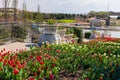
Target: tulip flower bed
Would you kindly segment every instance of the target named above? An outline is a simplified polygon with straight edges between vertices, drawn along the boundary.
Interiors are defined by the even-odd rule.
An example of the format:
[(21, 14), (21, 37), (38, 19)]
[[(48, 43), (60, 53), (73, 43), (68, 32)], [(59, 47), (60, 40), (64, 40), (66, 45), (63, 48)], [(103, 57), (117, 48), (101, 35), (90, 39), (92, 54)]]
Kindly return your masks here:
[(114, 42), (107, 42), (100, 40), (98, 41), (89, 41), (91, 42), (76, 44), (78, 43), (61, 44), (57, 45), (57, 44), (44, 45), (40, 48), (31, 49), (30, 51), (20, 50), (16, 50), (16, 52), (10, 52), (9, 50), (7, 53), (5, 49), (4, 49), (0, 51), (0, 80), (62, 80), (66, 79), (69, 80), (73, 79), (82, 80), (119, 80), (120, 78), (120, 63), (119, 65), (120, 59), (120, 44), (114, 40)]

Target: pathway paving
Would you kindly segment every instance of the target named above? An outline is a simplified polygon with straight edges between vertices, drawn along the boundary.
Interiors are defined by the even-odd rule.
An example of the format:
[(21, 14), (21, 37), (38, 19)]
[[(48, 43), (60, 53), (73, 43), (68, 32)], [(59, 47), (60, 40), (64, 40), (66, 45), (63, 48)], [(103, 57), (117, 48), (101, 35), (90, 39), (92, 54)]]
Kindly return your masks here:
[[(17, 42), (13, 42), (15, 43), (10, 43), (3, 45), (0, 46), (0, 51), (4, 49), (5, 47), (6, 51), (16, 51), (16, 49), (21, 50), (23, 49), (24, 51), (24, 49), (29, 50), (30, 50), (30, 45), (34, 45), (32, 46), (36, 45), (32, 43), (27, 43)], [(88, 39), (84, 39), (84, 42), (88, 42), (89, 40)]]
[(0, 46), (0, 50), (3, 50), (5, 47), (6, 51), (16, 51), (17, 48), (19, 50), (24, 49), (29, 50), (30, 48), (30, 47), (26, 45), (29, 45), (29, 43), (25, 43), (17, 42), (13, 42), (15, 43), (11, 43), (3, 45)]

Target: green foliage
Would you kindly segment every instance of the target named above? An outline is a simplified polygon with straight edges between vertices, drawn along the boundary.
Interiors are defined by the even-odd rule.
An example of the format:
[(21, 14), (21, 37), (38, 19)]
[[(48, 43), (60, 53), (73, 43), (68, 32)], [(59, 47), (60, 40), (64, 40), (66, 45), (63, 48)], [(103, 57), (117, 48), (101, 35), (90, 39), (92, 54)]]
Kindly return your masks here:
[(3, 29), (0, 29), (0, 39), (5, 39), (10, 37), (10, 32), (6, 29), (7, 30)]
[(19, 38), (24, 38), (22, 39), (26, 38), (27, 32), (23, 29), (18, 26), (13, 26), (12, 29), (11, 33), (12, 31), (12, 37)]
[(37, 21), (35, 22), (42, 22), (43, 20), (43, 15), (39, 12), (37, 12), (35, 16), (35, 19), (33, 19)]
[(90, 11), (89, 15), (93, 17), (95, 17), (106, 18), (107, 12), (103, 12), (103, 11), (100, 12)]
[(91, 35), (91, 32), (85, 32), (85, 36), (83, 36), (87, 39), (89, 39)]
[(66, 30), (66, 34), (74, 34), (74, 28), (67, 28)]
[(74, 28), (74, 34), (76, 34), (76, 35), (79, 39), (78, 38), (78, 42), (82, 42), (83, 40), (83, 29), (81, 28)]
[(52, 19), (48, 19), (47, 22), (47, 24), (52, 25), (54, 25), (56, 22), (56, 20)]

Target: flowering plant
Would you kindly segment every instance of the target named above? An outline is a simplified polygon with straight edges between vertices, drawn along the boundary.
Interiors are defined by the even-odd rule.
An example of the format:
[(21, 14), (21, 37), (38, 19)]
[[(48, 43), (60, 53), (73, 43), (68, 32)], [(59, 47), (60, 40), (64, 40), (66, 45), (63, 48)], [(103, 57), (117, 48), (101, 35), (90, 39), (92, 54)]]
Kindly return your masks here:
[(74, 79), (89, 80), (112, 80), (116, 80), (120, 78), (120, 71), (119, 73), (120, 68), (120, 64), (118, 63), (120, 60), (120, 48), (119, 43), (115, 44), (116, 42), (108, 43), (100, 41), (89, 41), (91, 42), (77, 43), (59, 44), (54, 44), (44, 45), (40, 47), (42, 48), (35, 48), (28, 51), (21, 49), (23, 50), (18, 50), (17, 48), (15, 52), (8, 51), (7, 52), (5, 48), (0, 51), (0, 79), (3, 80), (39, 80), (43, 79), (48, 80), (57, 80), (61, 79), (62, 80), (66, 77), (66, 78), (71, 77)]

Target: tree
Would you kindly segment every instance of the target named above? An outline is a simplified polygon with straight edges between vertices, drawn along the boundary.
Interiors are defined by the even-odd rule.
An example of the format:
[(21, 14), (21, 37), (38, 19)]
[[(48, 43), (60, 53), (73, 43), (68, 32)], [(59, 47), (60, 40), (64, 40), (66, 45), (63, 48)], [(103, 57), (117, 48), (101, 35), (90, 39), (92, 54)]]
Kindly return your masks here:
[(10, 0), (3, 0), (3, 4), (4, 8), (3, 7), (4, 11), (4, 17), (6, 23), (7, 21), (7, 15), (9, 8)]
[(38, 23), (43, 21), (43, 15), (41, 13), (40, 9), (40, 5), (38, 3), (37, 13), (35, 17), (35, 18)]
[(12, 5), (14, 9), (14, 23), (17, 19), (17, 12), (18, 0), (13, 0), (12, 3)]
[(92, 17), (95, 17), (95, 12), (94, 11), (90, 11), (89, 15)]
[(18, 26), (14, 26), (13, 28), (12, 26), (12, 32), (11, 30), (12, 34), (12, 37), (18, 38), (22, 38), (25, 39), (27, 34), (27, 32), (25, 30)]
[(27, 25), (27, 19), (28, 15), (26, 7), (26, 2), (24, 0), (23, 5), (22, 15), (24, 26), (25, 28)]

